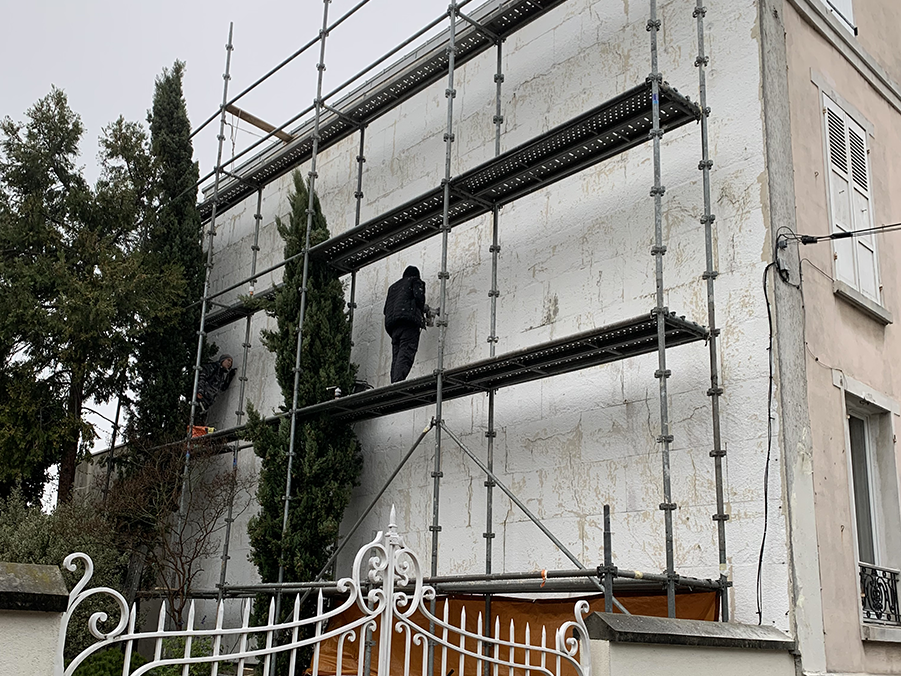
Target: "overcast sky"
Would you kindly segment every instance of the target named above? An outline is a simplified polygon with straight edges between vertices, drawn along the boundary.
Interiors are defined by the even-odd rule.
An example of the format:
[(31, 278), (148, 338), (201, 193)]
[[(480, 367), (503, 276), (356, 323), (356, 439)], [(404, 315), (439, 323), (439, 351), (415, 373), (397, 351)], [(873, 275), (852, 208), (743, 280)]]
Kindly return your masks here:
[[(318, 34), (323, 14), (323, 0), (260, 0), (239, 2), (231, 0), (159, 0), (141, 2), (119, 0), (0, 0), (5, 30), (0, 46), (0, 115), (23, 121), (25, 111), (54, 85), (66, 91), (71, 108), (81, 115), (86, 131), (82, 146), (82, 162), (91, 181), (96, 180), (97, 139), (103, 126), (123, 115), (126, 119), (144, 121), (152, 102), (154, 78), (178, 58), (188, 64), (184, 86), (190, 119), (195, 127), (216, 111), (221, 101), (229, 21), (234, 23), (230, 94), (238, 93)], [(327, 38), (324, 91), (329, 92), (394, 46), (446, 11), (447, 0), (372, 0)], [(277, 126), (310, 104), (315, 94), (317, 48), (313, 48), (238, 103), (240, 107)], [(201, 162), (201, 176), (211, 169), (215, 161), (217, 124), (211, 124), (195, 140), (195, 157)], [(333, 0), (329, 7), (329, 24), (357, 5), (360, 0)], [(238, 131), (237, 149), (254, 139), (248, 132)], [(231, 152), (230, 129), (225, 156)]]
[[(216, 112), (221, 102), (229, 22), (235, 23), (229, 99), (318, 35), (323, 16), (323, 0), (219, 0), (159, 0), (139, 2), (123, 0), (0, 0), (5, 29), (0, 47), (0, 116), (23, 122), (27, 109), (55, 85), (66, 92), (71, 108), (80, 115), (86, 131), (81, 146), (81, 163), (90, 182), (97, 180), (97, 140), (103, 127), (120, 116), (144, 123), (152, 102), (154, 79), (178, 58), (188, 64), (183, 88), (193, 128)], [(326, 47), (324, 93), (328, 93), (447, 10), (447, 0), (371, 0), (329, 36)], [(240, 107), (277, 126), (310, 105), (315, 95), (317, 46), (298, 58), (238, 103)], [(195, 157), (200, 163), (202, 176), (215, 164), (218, 123), (213, 123), (195, 138)], [(329, 25), (358, 4), (360, 0), (333, 0), (329, 6)], [(234, 143), (238, 151), (250, 143), (258, 132), (241, 122)], [(110, 424), (95, 416), (101, 438), (96, 446), (104, 449), (109, 442)], [(97, 407), (108, 419), (114, 417), (115, 403)], [(224, 158), (232, 153), (232, 129), (228, 129)], [(447, 27), (445, 22), (432, 33)]]

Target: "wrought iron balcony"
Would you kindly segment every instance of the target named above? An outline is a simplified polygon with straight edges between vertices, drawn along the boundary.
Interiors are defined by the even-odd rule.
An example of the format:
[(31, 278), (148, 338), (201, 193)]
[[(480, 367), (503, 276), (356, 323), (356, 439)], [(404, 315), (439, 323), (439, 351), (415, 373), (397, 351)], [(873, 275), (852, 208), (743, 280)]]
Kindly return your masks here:
[(875, 623), (901, 625), (901, 616), (899, 616), (898, 591), (898, 581), (899, 571), (860, 562), (860, 587), (863, 621), (867, 623)]

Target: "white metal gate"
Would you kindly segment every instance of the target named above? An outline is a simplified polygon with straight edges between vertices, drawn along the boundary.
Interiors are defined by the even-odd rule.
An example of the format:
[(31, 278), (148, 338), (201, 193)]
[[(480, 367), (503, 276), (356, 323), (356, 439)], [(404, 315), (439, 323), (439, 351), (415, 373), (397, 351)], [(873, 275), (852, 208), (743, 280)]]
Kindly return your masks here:
[[(85, 553), (69, 554), (63, 565), (74, 572), (77, 559), (85, 564), (84, 576), (72, 591), (60, 632), (56, 674), (68, 676), (91, 654), (117, 644), (124, 648), (123, 676), (139, 676), (159, 666), (180, 665), (185, 676), (191, 664), (209, 664), (211, 676), (218, 676), (222, 664), (242, 675), (245, 664), (262, 661), (267, 675), (274, 654), (288, 653), (289, 673), (296, 673), (298, 648), (312, 647), (313, 653), (309, 674), (364, 674), (365, 635), (371, 630), (379, 634), (373, 664), (379, 676), (397, 673), (397, 651), (401, 651), (404, 676), (415, 673), (411, 663), (420, 663), (422, 676), (426, 676), (430, 660), (436, 674), (482, 674), (501, 675), (590, 676), (588, 638), (583, 618), (589, 610), (587, 601), (575, 603), (573, 619), (562, 624), (551, 637), (545, 628), (525, 626), (525, 641), (517, 641), (514, 623), (502, 628), (497, 620), (490, 637), (484, 636), (482, 613), (478, 614), (476, 631), (467, 630), (465, 609), (454, 619), (445, 600), (442, 612), (432, 612), (435, 590), (424, 583), (418, 555), (406, 547), (397, 530), (393, 506), (388, 528), (356, 553), (351, 577), (339, 579), (337, 589), (346, 596), (326, 612), (323, 594), (319, 592), (315, 616), (301, 618), (301, 596), (295, 595), (291, 618), (277, 623), (275, 598), (271, 600), (266, 625), (250, 626), (252, 600), (243, 603), (239, 627), (223, 627), (225, 602), (218, 602), (214, 629), (195, 628), (195, 603), (190, 604), (185, 630), (165, 630), (166, 604), (160, 609), (157, 630), (143, 631), (136, 629), (137, 610), (134, 605), (129, 612), (124, 596), (109, 587), (86, 589), (93, 573), (93, 563)], [(89, 630), (99, 641), (83, 651), (63, 670), (63, 655), (66, 633), (73, 612), (85, 598), (98, 594), (111, 596), (122, 615), (116, 627), (105, 634), (98, 625), (108, 619), (106, 613), (94, 613), (89, 620)], [(136, 640), (153, 640), (154, 654), (149, 662), (132, 670), (130, 664)], [(322, 670), (323, 643), (337, 641), (336, 664)], [(164, 640), (179, 639), (185, 644), (182, 656), (163, 657)], [(208, 655), (192, 655), (192, 643), (204, 639), (212, 645)], [(343, 623), (336, 619), (355, 605), (362, 616)], [(356, 669), (350, 673), (342, 667), (347, 654), (355, 656)], [(289, 636), (289, 641), (276, 642), (276, 635)], [(429, 623), (414, 622), (413, 614)]]

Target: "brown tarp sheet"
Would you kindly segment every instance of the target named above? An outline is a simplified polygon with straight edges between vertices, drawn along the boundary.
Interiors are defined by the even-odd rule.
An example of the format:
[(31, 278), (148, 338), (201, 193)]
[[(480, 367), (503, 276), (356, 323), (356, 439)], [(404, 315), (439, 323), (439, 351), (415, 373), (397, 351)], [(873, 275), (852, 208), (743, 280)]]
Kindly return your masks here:
[[(515, 627), (514, 640), (519, 643), (525, 643), (527, 625), (531, 633), (529, 643), (541, 645), (542, 627), (546, 629), (546, 646), (553, 648), (557, 629), (564, 623), (574, 619), (574, 607), (579, 598), (539, 600), (492, 596), (492, 633), (494, 633), (495, 617), (499, 619), (501, 640), (509, 640), (511, 619)], [(460, 626), (461, 611), (465, 608), (467, 632), (478, 633), (478, 616), (485, 613), (485, 601), (483, 596), (454, 595), (438, 598), (435, 616), (443, 618), (445, 599), (448, 604), (449, 624)], [(676, 594), (676, 614), (677, 618), (717, 621), (718, 597), (715, 591)], [(631, 614), (666, 617), (666, 595), (646, 595), (633, 592), (617, 594), (616, 598)], [(459, 662), (461, 653), (449, 649), (443, 666), (441, 646), (435, 646), (435, 676), (446, 676), (453, 668), (455, 676), (483, 676), (476, 658), (466, 657), (461, 674)], [(365, 636), (358, 628), (355, 641), (344, 640), (341, 671), (345, 675), (358, 673), (358, 659), (363, 659)], [(322, 643), (318, 671), (321, 676), (336, 675), (339, 638), (335, 637)], [(391, 649), (391, 674), (404, 674), (406, 632), (395, 632)], [(355, 605), (329, 622), (329, 631), (338, 628), (363, 616)], [(413, 644), (411, 649), (409, 674), (422, 674), (424, 647)], [(370, 676), (377, 674), (379, 646), (379, 629), (374, 632)], [(604, 600), (602, 596), (581, 597), (589, 603), (592, 611), (604, 612)], [(428, 630), (428, 621), (418, 610), (412, 617), (413, 624)], [(475, 640), (466, 639), (465, 648), (475, 653), (478, 648)], [(459, 646), (461, 635), (448, 633), (448, 642)], [(524, 663), (525, 653), (520, 649), (514, 657), (517, 663)], [(575, 671), (564, 663), (563, 674), (574, 676)], [(538, 665), (540, 656), (533, 653), (528, 663)], [(510, 659), (508, 648), (503, 648), (500, 657), (505, 660)], [(515, 669), (512, 673), (516, 676), (525, 676), (525, 670)], [(506, 667), (500, 667), (500, 672), (507, 676), (511, 673)], [(441, 635), (440, 627), (435, 632)]]

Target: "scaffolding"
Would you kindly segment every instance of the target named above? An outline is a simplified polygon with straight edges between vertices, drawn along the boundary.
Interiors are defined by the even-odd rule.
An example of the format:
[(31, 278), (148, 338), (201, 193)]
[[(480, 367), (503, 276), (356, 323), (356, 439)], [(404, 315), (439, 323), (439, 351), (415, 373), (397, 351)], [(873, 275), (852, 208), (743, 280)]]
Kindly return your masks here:
[[(675, 617), (675, 592), (682, 589), (715, 589), (720, 595), (719, 618), (729, 621), (728, 580), (723, 479), (724, 444), (721, 439), (719, 357), (715, 306), (714, 223), (711, 201), (706, 72), (709, 62), (704, 43), (705, 8), (700, 0), (690, 3), (697, 30), (698, 105), (666, 83), (658, 65), (658, 34), (662, 27), (655, 0), (649, 0), (650, 73), (643, 83), (506, 152), (501, 152), (504, 40), (566, 0), (494, 0), (470, 13), (462, 11), (471, 0), (452, 1), (446, 13), (332, 92), (322, 93), (328, 34), (369, 1), (363, 0), (332, 24), (328, 22), (330, 0), (323, 0), (322, 26), (316, 38), (233, 99), (227, 98), (232, 46), (230, 27), (221, 109), (199, 128), (220, 117), (216, 168), (201, 181), (213, 178), (212, 195), (199, 206), (206, 224), (207, 260), (195, 369), (198, 374), (207, 333), (244, 319), (245, 325), (236, 426), (214, 433), (232, 441), (232, 473), (237, 472), (243, 420), (252, 317), (258, 305), (241, 300), (225, 307), (215, 299), (242, 288), (254, 299), (272, 297), (279, 287), (256, 291), (259, 278), (286, 265), (287, 259), (262, 271), (257, 270), (263, 188), (307, 161), (310, 201), (308, 212), (296, 353), (293, 403), (289, 412), (291, 429), (282, 529), (287, 529), (296, 425), (321, 413), (349, 423), (434, 405), (434, 416), (338, 546), (320, 575), (325, 573), (426, 437), (434, 434), (434, 464), (432, 469), (431, 580), (440, 590), (465, 590), (486, 595), (486, 614), (490, 615), (491, 593), (538, 590), (535, 573), (494, 573), (493, 569), (493, 493), (496, 488), (515, 504), (577, 568), (569, 571), (545, 571), (543, 581), (556, 580), (547, 590), (603, 590), (607, 610), (624, 609), (615, 598), (614, 583), (652, 583), (666, 589), (668, 616)], [(593, 568), (580, 561), (497, 475), (494, 469), (495, 398), (499, 389), (655, 352), (657, 356), (661, 485), (666, 565), (664, 574), (641, 573), (614, 566), (609, 505), (604, 505), (604, 563)], [(497, 355), (499, 235), (501, 207), (647, 142), (651, 144), (653, 173), (650, 194), (653, 204), (654, 307), (646, 314), (512, 352)], [(297, 409), (297, 398), (309, 262), (320, 259), (350, 277), (348, 315), (354, 321), (357, 273), (361, 269), (433, 237), (441, 238), (437, 368), (432, 374)], [(711, 417), (715, 487), (719, 579), (705, 580), (678, 575), (675, 566), (670, 454), (673, 441), (669, 409), (667, 353), (670, 348), (705, 340), (709, 351)], [(447, 82), (444, 170), (440, 186), (361, 223), (366, 126), (445, 77)], [(699, 126), (703, 201), (707, 322), (705, 327), (679, 316), (665, 305), (664, 258), (666, 251), (660, 141), (665, 133), (694, 121)], [(488, 358), (446, 369), (448, 253), (450, 233), (457, 226), (487, 214), (491, 221)], [(442, 451), (450, 441), (486, 476), (485, 574), (438, 577)], [(225, 163), (222, 158), (226, 112), (238, 110), (234, 102), (299, 55), (315, 46), (319, 48), (316, 96), (312, 105)], [(494, 158), (456, 175), (453, 171), (455, 73), (459, 67), (492, 47), (496, 50)], [(309, 247), (318, 156), (323, 150), (358, 133), (354, 227), (318, 245)], [(256, 194), (250, 276), (214, 293), (210, 288), (217, 217)], [(445, 401), (487, 393), (486, 458), (469, 448), (442, 418)], [(286, 583), (282, 567), (276, 584), (245, 586), (227, 584), (232, 513), (229, 509), (221, 559), (218, 595), (328, 587), (328, 582)], [(448, 29), (335, 103), (335, 96), (443, 21)], [(236, 161), (275, 138), (281, 138), (235, 168)], [(287, 134), (287, 127), (312, 112), (313, 118)], [(193, 426), (198, 378), (195, 374), (191, 413)]]

